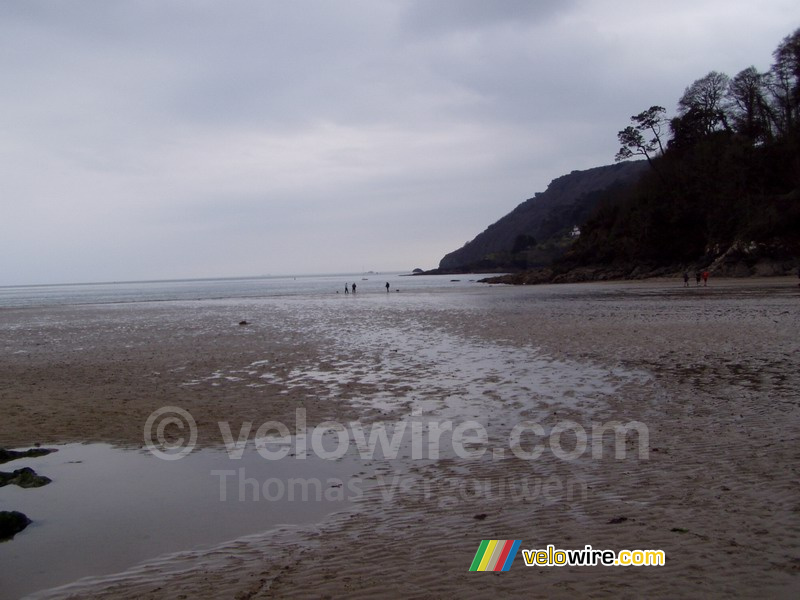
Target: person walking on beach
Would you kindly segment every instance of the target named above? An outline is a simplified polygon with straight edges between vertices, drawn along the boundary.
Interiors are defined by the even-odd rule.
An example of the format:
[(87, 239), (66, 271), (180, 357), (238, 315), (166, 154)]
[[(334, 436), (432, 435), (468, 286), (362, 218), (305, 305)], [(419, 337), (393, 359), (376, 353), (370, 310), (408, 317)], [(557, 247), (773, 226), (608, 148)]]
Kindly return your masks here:
[(700, 284), (701, 278), (701, 273), (698, 269), (696, 272), (695, 278), (696, 276), (696, 284), (699, 288)]
[(689, 287), (689, 278), (688, 271), (684, 271), (683, 276), (684, 283), (684, 287)]
[(390, 286), (389, 282), (386, 282), (385, 286), (387, 294), (388, 293), (390, 292)]
[(344, 292), (346, 295), (349, 294), (349, 287), (346, 283), (344, 287)]
[(355, 294), (356, 294), (356, 285), (355, 281), (352, 285), (352, 293)]
[(706, 269), (706, 271), (704, 271), (702, 275), (704, 287), (707, 286), (708, 276), (709, 278), (709, 273)]

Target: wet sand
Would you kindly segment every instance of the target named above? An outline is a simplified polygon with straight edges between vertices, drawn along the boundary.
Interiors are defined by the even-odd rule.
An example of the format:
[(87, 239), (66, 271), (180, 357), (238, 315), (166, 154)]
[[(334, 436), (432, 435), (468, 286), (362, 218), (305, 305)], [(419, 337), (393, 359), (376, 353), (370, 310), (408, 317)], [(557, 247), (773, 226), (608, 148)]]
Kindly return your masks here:
[[(88, 598), (227, 598), (408, 596), (449, 598), (537, 592), (544, 597), (795, 597), (799, 586), (800, 548), (798, 376), (800, 295), (795, 279), (713, 281), (711, 287), (684, 289), (675, 281), (526, 287), (477, 287), (474, 291), (308, 299), (135, 304), (0, 310), (0, 447), (18, 447), (38, 443), (102, 441), (126, 447), (142, 446), (144, 422), (152, 411), (167, 404), (184, 407), (197, 419), (199, 446), (222, 446), (217, 420), (293, 423), (297, 406), (306, 408), (309, 428), (323, 421), (397, 422), (415, 418), (481, 421), (496, 448), (514, 425), (527, 418), (548, 428), (569, 418), (589, 430), (593, 422), (640, 421), (649, 429), (648, 458), (640, 458), (638, 440), (629, 440), (625, 459), (590, 456), (564, 461), (548, 451), (536, 460), (522, 460), (507, 452), (503, 458), (464, 459), (444, 450), (439, 460), (371, 460), (371, 485), (353, 512), (340, 514), (312, 527), (285, 528), (234, 540), (211, 550), (161, 557), (131, 570), (41, 596)], [(481, 539), (520, 539), (526, 548), (664, 549), (668, 564), (658, 568), (573, 567), (527, 568), (518, 556), (509, 574), (466, 573)], [(402, 492), (387, 494), (395, 475), (408, 484)]]

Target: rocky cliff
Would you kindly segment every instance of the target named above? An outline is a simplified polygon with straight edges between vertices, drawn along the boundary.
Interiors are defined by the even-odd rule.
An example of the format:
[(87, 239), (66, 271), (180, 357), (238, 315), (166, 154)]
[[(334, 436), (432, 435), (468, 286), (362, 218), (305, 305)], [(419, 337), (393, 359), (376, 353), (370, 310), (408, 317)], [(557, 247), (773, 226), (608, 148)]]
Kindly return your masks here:
[(606, 191), (634, 183), (648, 167), (644, 161), (620, 163), (571, 173), (553, 180), (546, 190), (525, 201), (462, 247), (446, 255), (440, 262), (439, 270), (498, 269), (516, 267), (521, 268), (547, 264), (564, 249), (564, 245), (559, 240), (568, 239), (574, 228), (586, 219)]

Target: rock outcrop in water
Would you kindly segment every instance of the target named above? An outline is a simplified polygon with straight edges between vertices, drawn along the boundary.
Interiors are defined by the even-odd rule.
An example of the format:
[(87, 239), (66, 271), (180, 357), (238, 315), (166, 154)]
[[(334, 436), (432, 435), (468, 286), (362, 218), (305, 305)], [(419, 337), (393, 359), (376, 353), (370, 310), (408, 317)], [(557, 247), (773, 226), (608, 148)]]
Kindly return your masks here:
[(38, 448), (34, 448), (24, 451), (7, 450), (7, 449), (0, 448), (0, 464), (23, 458), (40, 457), (57, 451), (57, 449)]
[(15, 511), (0, 511), (0, 541), (12, 539), (18, 533), (24, 530), (32, 521), (23, 513)]
[(0, 488), (9, 485), (16, 485), (22, 488), (31, 488), (40, 487), (52, 483), (49, 478), (39, 475), (31, 467), (24, 467), (10, 473), (8, 472), (0, 472)]
[[(49, 478), (39, 475), (32, 469), (28, 467), (23, 467), (10, 473), (6, 472), (0, 472), (0, 487), (13, 484), (23, 488), (29, 488), (40, 487), (51, 482)], [(22, 531), (32, 522), (25, 514), (17, 511), (0, 511), (0, 541), (9, 540)], [(40, 457), (57, 451), (57, 449), (37, 448), (24, 451), (9, 450), (0, 448), (0, 464), (24, 458)]]

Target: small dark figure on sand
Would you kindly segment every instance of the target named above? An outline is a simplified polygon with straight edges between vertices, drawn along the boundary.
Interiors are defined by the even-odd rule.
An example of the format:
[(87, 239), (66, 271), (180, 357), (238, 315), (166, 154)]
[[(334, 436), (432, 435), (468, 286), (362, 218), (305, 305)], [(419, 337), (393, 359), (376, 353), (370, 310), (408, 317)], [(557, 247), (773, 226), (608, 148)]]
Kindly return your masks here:
[(709, 277), (709, 273), (706, 269), (706, 271), (704, 271), (702, 275), (704, 287), (707, 285), (708, 277)]
[(698, 271), (696, 273), (696, 285), (699, 286), (701, 281), (701, 273), (702, 272)]
[(349, 294), (349, 287), (346, 283), (344, 287), (344, 292), (345, 294)]
[(385, 287), (388, 294), (390, 291), (390, 286), (389, 282), (386, 282)]
[(353, 283), (352, 286), (352, 293), (355, 294), (356, 292), (356, 283)]
[(689, 275), (687, 271), (683, 272), (684, 287), (689, 287)]

